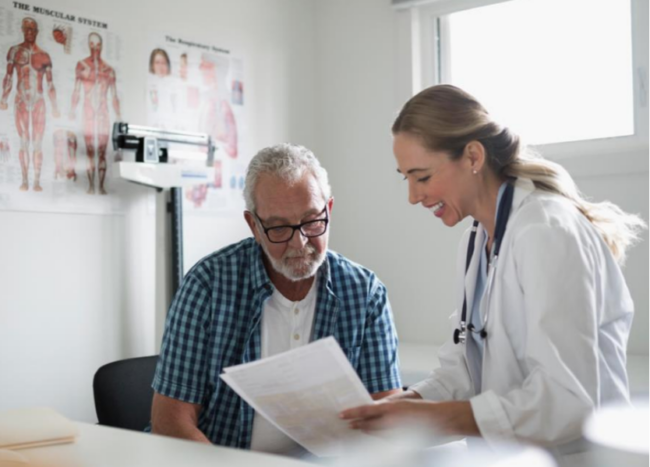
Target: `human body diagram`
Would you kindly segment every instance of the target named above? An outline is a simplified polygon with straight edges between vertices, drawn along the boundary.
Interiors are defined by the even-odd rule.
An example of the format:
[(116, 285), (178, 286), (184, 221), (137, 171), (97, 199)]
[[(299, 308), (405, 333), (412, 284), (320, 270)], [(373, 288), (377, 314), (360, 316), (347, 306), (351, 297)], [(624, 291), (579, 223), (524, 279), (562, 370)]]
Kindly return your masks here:
[(116, 74), (113, 68), (101, 58), (102, 46), (102, 39), (100, 35), (93, 32), (88, 35), (88, 43), (90, 50), (90, 56), (78, 62), (75, 71), (75, 85), (72, 97), (70, 119), (76, 119), (76, 110), (81, 98), (81, 92), (83, 88), (83, 125), (87, 159), (87, 174), (89, 186), (87, 191), (90, 195), (95, 193), (96, 179), (98, 174), (98, 189), (100, 194), (106, 194), (105, 181), (107, 166), (106, 154), (110, 130), (109, 95), (116, 118), (120, 119), (120, 104), (116, 89)]
[(0, 100), (0, 111), (8, 110), (8, 100), (13, 87), (13, 75), (16, 74), (16, 89), (14, 101), (15, 109), (15, 124), (20, 140), (19, 156), (22, 176), (22, 182), (19, 189), (26, 192), (29, 188), (29, 166), (33, 163), (33, 180), (32, 187), (34, 191), (38, 192), (42, 191), (40, 180), (43, 161), (43, 152), (42, 145), (46, 122), (46, 111), (45, 94), (46, 88), (51, 105), (53, 117), (58, 119), (59, 115), (55, 89), (52, 76), (52, 61), (48, 53), (39, 47), (35, 42), (38, 35), (38, 23), (32, 18), (27, 17), (22, 20), (21, 28), (24, 38), (23, 42), (11, 47), (8, 52), (6, 73), (3, 82), (2, 98)]

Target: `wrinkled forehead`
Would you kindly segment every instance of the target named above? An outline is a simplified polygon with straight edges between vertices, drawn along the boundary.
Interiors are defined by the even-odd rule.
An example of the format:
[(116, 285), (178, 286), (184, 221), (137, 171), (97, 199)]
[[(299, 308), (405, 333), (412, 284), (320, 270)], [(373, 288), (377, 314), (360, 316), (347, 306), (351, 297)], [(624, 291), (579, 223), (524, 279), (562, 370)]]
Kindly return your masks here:
[(289, 220), (298, 221), (306, 215), (319, 213), (324, 207), (327, 201), (324, 196), (322, 188), (314, 175), (308, 171), (298, 178), (286, 178), (269, 174), (262, 174), (258, 180), (255, 189), (256, 210), (258, 215), (263, 218), (275, 217)]

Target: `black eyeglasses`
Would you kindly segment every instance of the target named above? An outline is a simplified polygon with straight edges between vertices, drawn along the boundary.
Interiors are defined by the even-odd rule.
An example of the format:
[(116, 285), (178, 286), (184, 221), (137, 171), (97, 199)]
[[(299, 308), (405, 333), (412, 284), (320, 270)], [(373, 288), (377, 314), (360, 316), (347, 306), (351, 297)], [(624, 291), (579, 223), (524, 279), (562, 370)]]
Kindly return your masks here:
[(326, 218), (313, 220), (294, 225), (285, 225), (270, 227), (265, 227), (257, 214), (253, 213), (258, 221), (264, 232), (271, 243), (285, 243), (290, 241), (293, 237), (296, 230), (299, 230), (302, 235), (307, 238), (312, 238), (320, 236), (326, 232), (329, 221), (329, 218), (326, 205), (322, 211), (318, 215), (325, 213)]

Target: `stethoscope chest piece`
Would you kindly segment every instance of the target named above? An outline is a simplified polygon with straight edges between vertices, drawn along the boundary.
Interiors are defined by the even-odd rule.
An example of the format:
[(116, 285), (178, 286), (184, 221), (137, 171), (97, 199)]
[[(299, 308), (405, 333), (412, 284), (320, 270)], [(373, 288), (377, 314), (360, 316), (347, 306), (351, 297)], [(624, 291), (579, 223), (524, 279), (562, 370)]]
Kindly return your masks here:
[(464, 344), (466, 340), (466, 327), (465, 322), (461, 321), (460, 324), (459, 328), (455, 328), (453, 335), (453, 341), (456, 345), (460, 343)]

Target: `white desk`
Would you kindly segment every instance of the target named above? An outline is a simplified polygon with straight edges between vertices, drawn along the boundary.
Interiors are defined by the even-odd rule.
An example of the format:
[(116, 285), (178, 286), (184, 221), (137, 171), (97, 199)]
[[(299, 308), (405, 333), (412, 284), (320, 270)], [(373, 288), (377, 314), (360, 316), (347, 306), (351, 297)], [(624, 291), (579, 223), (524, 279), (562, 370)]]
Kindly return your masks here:
[(204, 444), (148, 434), (81, 423), (76, 423), (79, 430), (79, 437), (75, 443), (22, 450), (17, 452), (27, 457), (31, 461), (42, 462), (46, 465), (53, 465), (71, 467), (207, 467), (251, 467), (313, 467), (313, 464), (284, 457)]

